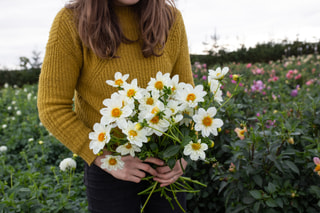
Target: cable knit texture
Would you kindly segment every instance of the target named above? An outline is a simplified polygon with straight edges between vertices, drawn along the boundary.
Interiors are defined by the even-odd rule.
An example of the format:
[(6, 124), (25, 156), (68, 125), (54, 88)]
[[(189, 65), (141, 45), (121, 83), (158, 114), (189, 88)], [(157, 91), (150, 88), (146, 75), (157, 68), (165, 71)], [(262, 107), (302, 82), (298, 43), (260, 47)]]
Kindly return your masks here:
[[(171, 76), (178, 74), (180, 81), (193, 84), (193, 81), (189, 56), (187, 39), (184, 24), (182, 18), (181, 13), (177, 10), (176, 18), (168, 37), (163, 54), (159, 57), (154, 56), (147, 58), (143, 56), (139, 42), (129, 43), (131, 44), (122, 43), (116, 52), (119, 58), (107, 59), (102, 59), (96, 56), (91, 50), (84, 46), (78, 35), (74, 20), (73, 10), (63, 8), (57, 15), (52, 25), (40, 76), (38, 94), (38, 104), (39, 114), (41, 121), (50, 132), (69, 149), (80, 156), (90, 165), (96, 157), (89, 148), (90, 141), (88, 135), (92, 130), (94, 123), (99, 122), (101, 117), (100, 109), (104, 107), (102, 103), (104, 99), (108, 98), (117, 90), (106, 84), (106, 80), (113, 80), (115, 72), (119, 72), (130, 75), (128, 82), (137, 77), (139, 86), (146, 87), (151, 77), (155, 77), (158, 71), (165, 73), (171, 73)], [(115, 9), (120, 21), (121, 26), (124, 33), (129, 39), (136, 40), (139, 36), (139, 31), (135, 20), (135, 16), (130, 7), (120, 7)]]

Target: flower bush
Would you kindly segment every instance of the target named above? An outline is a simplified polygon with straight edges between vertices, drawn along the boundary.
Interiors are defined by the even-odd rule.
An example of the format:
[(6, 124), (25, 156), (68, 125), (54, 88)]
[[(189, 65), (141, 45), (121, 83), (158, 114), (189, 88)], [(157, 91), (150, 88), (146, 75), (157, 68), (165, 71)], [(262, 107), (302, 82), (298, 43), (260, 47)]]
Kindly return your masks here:
[[(215, 156), (216, 161), (208, 163), (199, 161), (187, 167), (186, 175), (207, 185), (206, 189), (195, 184), (194, 188), (201, 191), (195, 194), (187, 194), (187, 212), (197, 213), (202, 212), (316, 212), (320, 211), (319, 159), (320, 155), (320, 67), (318, 54), (301, 57), (291, 58), (265, 64), (225, 64), (230, 70), (221, 91), (224, 97), (232, 96), (230, 102), (219, 110), (219, 116), (224, 123), (218, 136), (209, 138), (214, 142), (208, 145), (207, 156)], [(83, 161), (74, 156), (42, 126), (37, 115), (36, 100), (37, 85), (27, 85), (21, 87), (6, 84), (0, 91), (0, 199), (0, 208), (2, 212), (88, 212), (83, 179)], [(207, 82), (209, 69), (217, 69), (197, 63), (193, 67), (196, 85)], [(76, 162), (75, 170), (60, 171), (59, 165), (65, 158), (73, 158)], [(253, 82), (260, 81), (265, 85), (261, 92), (252, 91)], [(232, 94), (238, 75), (242, 79), (236, 94)], [(291, 96), (292, 89), (297, 91), (296, 96)]]
[[(320, 150), (320, 97), (318, 93), (320, 89), (320, 78), (319, 59), (315, 56), (292, 58), (282, 61), (247, 66), (243, 64), (229, 64), (230, 72), (242, 75), (244, 84), (225, 109), (222, 118), (225, 122), (222, 131), (215, 143), (215, 149), (212, 150), (218, 161), (213, 164), (198, 164), (187, 172), (195, 177), (201, 177), (200, 181), (205, 183), (209, 186), (197, 195), (190, 194), (188, 204), (192, 212), (320, 212), (319, 162)], [(229, 89), (227, 84), (223, 91), (227, 93)], [(278, 78), (268, 81), (272, 76)], [(295, 90), (293, 96), (291, 90)]]

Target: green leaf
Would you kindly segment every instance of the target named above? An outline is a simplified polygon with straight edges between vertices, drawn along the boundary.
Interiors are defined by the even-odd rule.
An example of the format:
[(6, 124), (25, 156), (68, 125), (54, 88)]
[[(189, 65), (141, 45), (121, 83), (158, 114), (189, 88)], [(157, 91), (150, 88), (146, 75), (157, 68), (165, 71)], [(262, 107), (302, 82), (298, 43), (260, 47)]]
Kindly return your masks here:
[(278, 206), (282, 208), (283, 208), (283, 200), (280, 198), (278, 198), (275, 200)]
[(266, 205), (270, 207), (277, 207), (277, 205), (276, 201), (271, 198), (266, 201)]
[(164, 151), (163, 156), (165, 158), (169, 158), (173, 156), (178, 153), (180, 149), (180, 145), (174, 145), (170, 146)]
[(260, 177), (262, 176), (256, 175), (252, 177), (254, 178), (253, 179), (256, 184), (261, 187), (262, 187), (263, 181), (264, 180)]
[(152, 151), (156, 151), (158, 148), (158, 147), (157, 143), (153, 142), (150, 144), (150, 147)]
[(176, 160), (174, 158), (170, 158), (167, 162), (167, 164), (172, 170), (175, 165), (176, 164)]
[(277, 188), (276, 185), (272, 184), (274, 183), (269, 182), (267, 187), (266, 188), (269, 193), (272, 194), (276, 191)]
[(258, 190), (253, 190), (249, 191), (250, 195), (256, 199), (258, 200), (262, 198), (262, 193)]
[(259, 212), (261, 201), (257, 202), (256, 202), (253, 207), (254, 211), (255, 212)]
[(220, 193), (228, 184), (228, 182), (222, 181), (220, 185), (220, 187), (218, 193), (219, 195)]
[(284, 161), (285, 164), (293, 171), (299, 175), (300, 173), (299, 168), (291, 161)]

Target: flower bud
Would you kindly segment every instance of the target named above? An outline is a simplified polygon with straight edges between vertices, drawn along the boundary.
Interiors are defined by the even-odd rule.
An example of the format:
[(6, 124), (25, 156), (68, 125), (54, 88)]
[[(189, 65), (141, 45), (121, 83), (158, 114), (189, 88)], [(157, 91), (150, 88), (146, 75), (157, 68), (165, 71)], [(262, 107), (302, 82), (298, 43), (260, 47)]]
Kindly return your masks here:
[(210, 148), (213, 148), (215, 144), (214, 141), (211, 141)]
[(290, 144), (294, 144), (294, 139), (291, 137), (286, 141)]
[(232, 77), (232, 78), (234, 81), (238, 81), (240, 77), (238, 76), (240, 75), (234, 74)]

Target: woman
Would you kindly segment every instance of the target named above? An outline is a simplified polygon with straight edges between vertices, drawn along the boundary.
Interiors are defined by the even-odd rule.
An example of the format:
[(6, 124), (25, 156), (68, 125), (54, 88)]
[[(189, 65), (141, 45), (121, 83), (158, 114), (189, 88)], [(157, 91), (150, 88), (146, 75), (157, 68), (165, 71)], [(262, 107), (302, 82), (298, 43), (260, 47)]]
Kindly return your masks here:
[[(175, 182), (183, 172), (178, 162), (172, 170), (159, 159), (149, 158), (144, 161), (128, 156), (121, 158), (125, 163), (123, 170), (110, 171), (102, 169), (100, 159), (109, 154), (106, 150), (102, 156), (96, 156), (89, 148), (89, 140), (88, 135), (92, 130), (93, 124), (99, 121), (101, 117), (100, 110), (103, 106), (102, 101), (116, 91), (108, 86), (105, 81), (114, 78), (114, 73), (118, 71), (124, 74), (129, 74), (131, 79), (137, 78), (141, 87), (146, 87), (148, 81), (159, 71), (173, 75), (178, 74), (182, 82), (193, 83), (185, 29), (181, 15), (172, 2), (164, 0), (74, 0), (58, 13), (52, 25), (39, 81), (38, 106), (40, 119), (50, 132), (68, 148), (85, 160), (85, 181), (90, 212), (139, 212), (141, 203), (146, 199), (137, 195), (145, 187), (145, 183), (141, 180), (147, 173), (153, 175), (155, 180), (163, 187)], [(173, 211), (164, 197), (154, 194), (148, 204), (144, 212), (178, 212), (182, 211), (176, 205)], [(185, 199), (184, 194), (179, 194), (178, 199), (185, 209)], [(153, 169), (152, 164), (157, 165), (157, 169)], [(183, 167), (186, 167), (187, 162), (183, 161)]]

